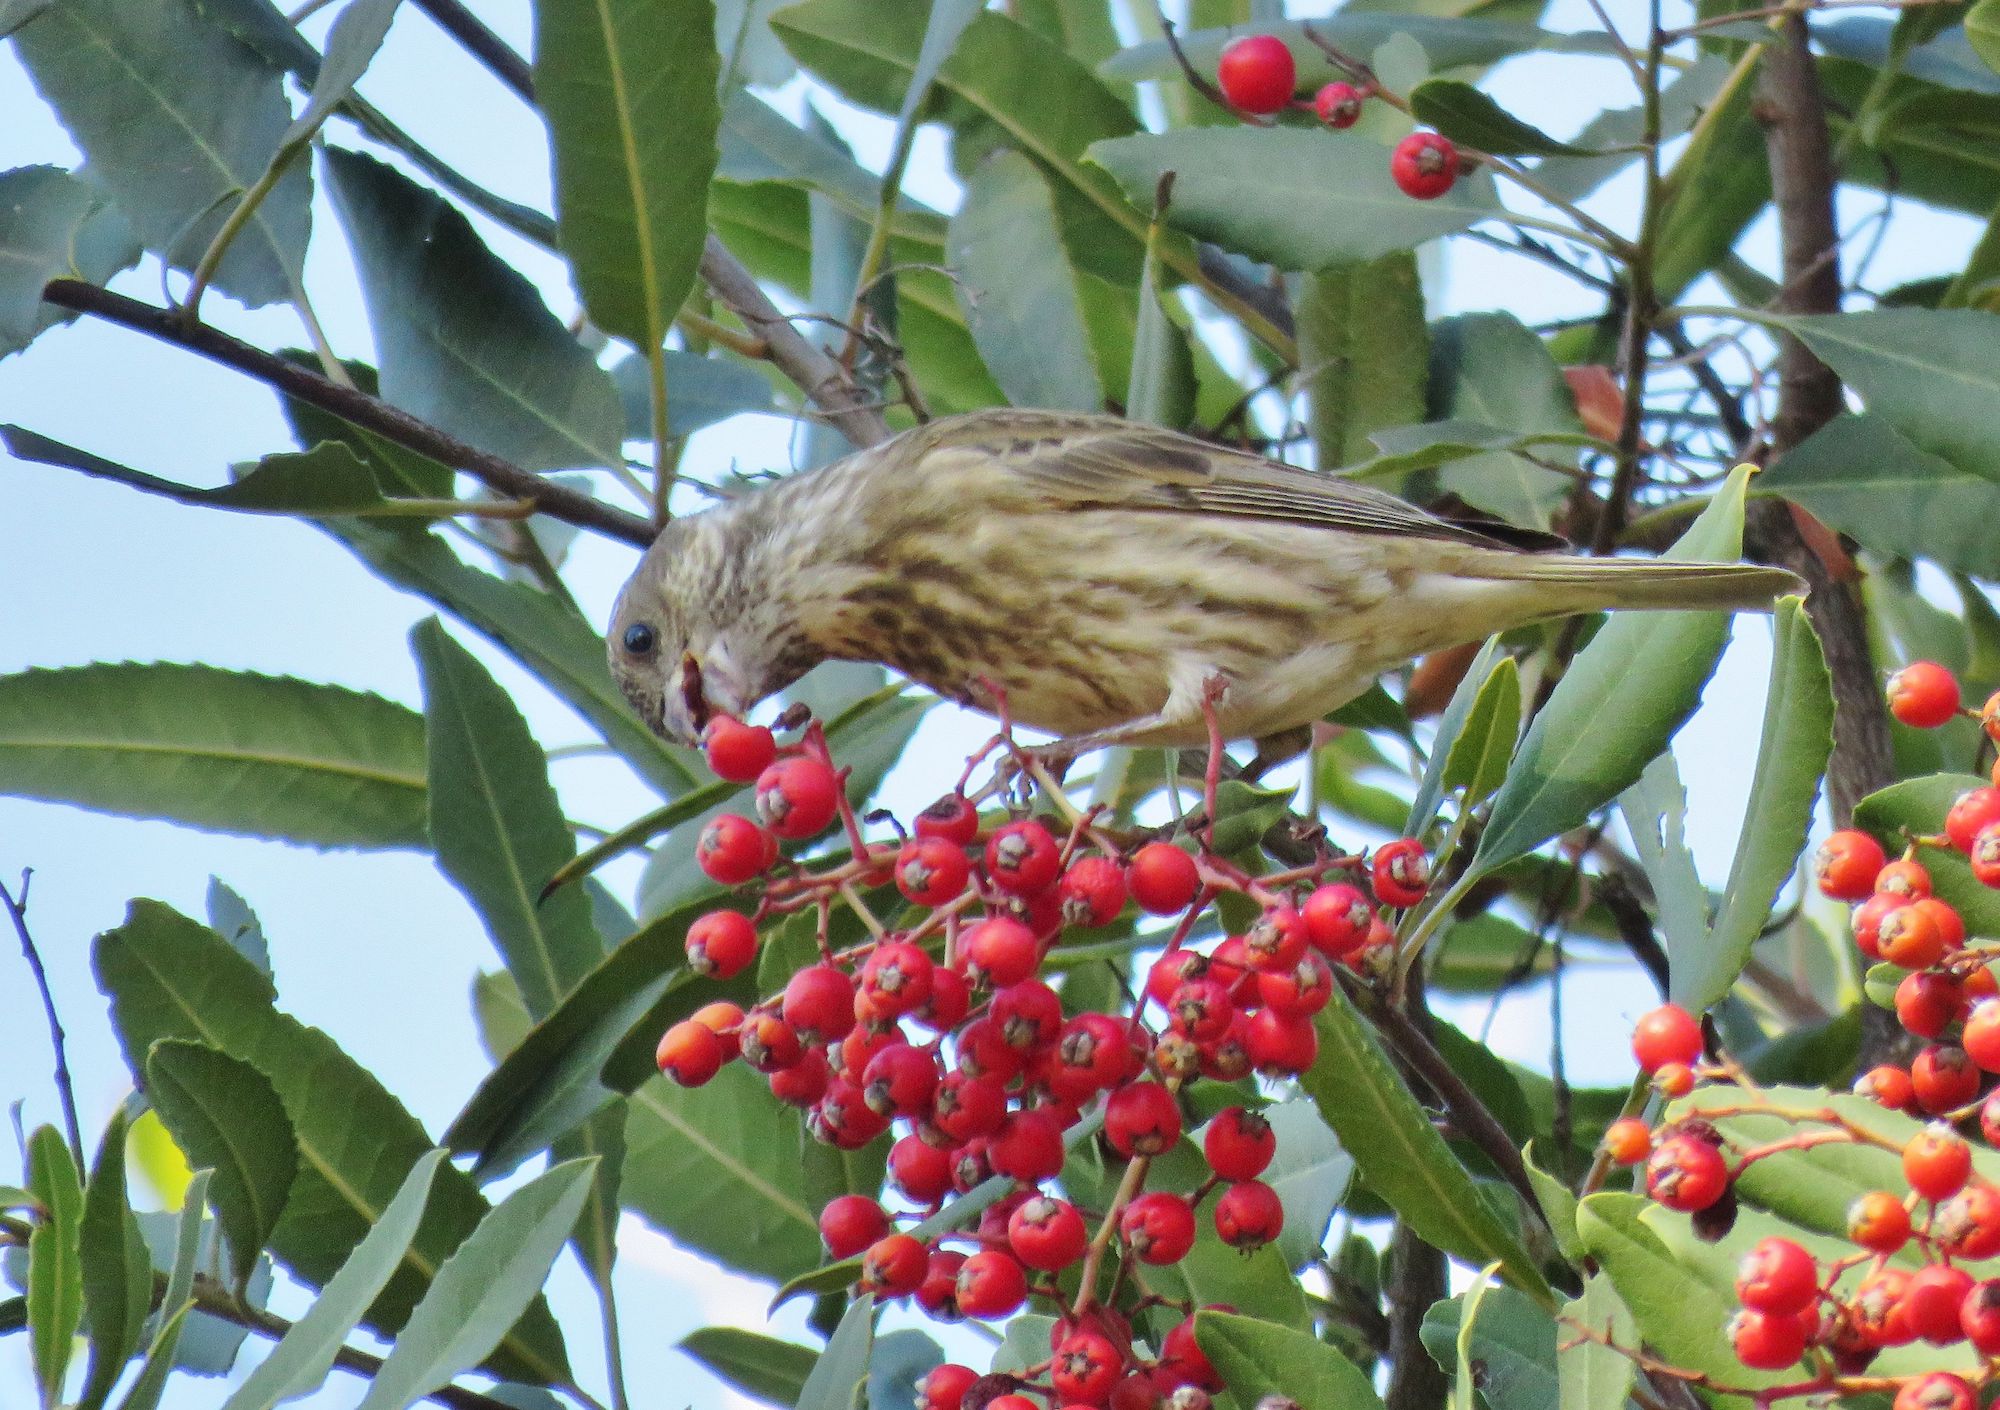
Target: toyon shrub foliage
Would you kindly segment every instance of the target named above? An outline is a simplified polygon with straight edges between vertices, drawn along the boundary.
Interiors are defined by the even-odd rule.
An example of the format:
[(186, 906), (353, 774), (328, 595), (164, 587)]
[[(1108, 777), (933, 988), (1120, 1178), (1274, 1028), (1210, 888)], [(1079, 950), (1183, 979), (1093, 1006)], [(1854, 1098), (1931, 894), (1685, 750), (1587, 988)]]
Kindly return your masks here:
[[(6, 983), (46, 1016), (55, 1080), (19, 1079), (17, 1164), (0, 1170), (0, 1405), (107, 1410), (312, 1404), (649, 1410), (741, 1398), (793, 1410), (1671, 1410), (1844, 1404), (1974, 1410), (2000, 1382), (2000, 238), (1994, 228), (2000, 2), (1577, 8), (1391, 0), (1310, 16), (1251, 1), (540, 0), (514, 7), (429, 0), (0, 0), (0, 129), (44, 144), (0, 177), (0, 446), (55, 504), (85, 475), (130, 512), (105, 541), (172, 539), (145, 499), (304, 521), (351, 559), (351, 580), (245, 584), (238, 563), (186, 555), (221, 620), (283, 586), (341, 603), (369, 576), (412, 602), (416, 703), (254, 669), (289, 657), (248, 630), (230, 665), (128, 660), (83, 591), (7, 582), (76, 653), (0, 674), (0, 795), (307, 847), (424, 854), (492, 947), (471, 1004), (489, 1060), (437, 1130), (360, 1060), (376, 1014), (301, 1022), (300, 957), (367, 926), (268, 936), (249, 900), (219, 880), (197, 908), (140, 897), (88, 945), (52, 943), (25, 875), (73, 872), (123, 902), (129, 848), (43, 857), (35, 828), (0, 837), (0, 900), (24, 957)], [(855, 661), (820, 667), (748, 719), (709, 713), (699, 678), (743, 663), (681, 661), (701, 748), (665, 743), (606, 670), (607, 591), (669, 519), (945, 415), (1011, 406), (1118, 415), (1389, 491), (1509, 542), (1788, 568), (1811, 588), (1760, 617), (1686, 611), (1559, 619), (1408, 663), (1310, 730), (1215, 751), (1103, 748), (1072, 758)], [(144, 401), (148, 350), (268, 389), (289, 439), (186, 482), (55, 437), (50, 386), (176, 447), (208, 409)], [(616, 1268), (655, 1235), (766, 1292), (769, 1312), (726, 1322)], [(436, 936), (364, 936), (386, 987)], [(82, 1048), (130, 1082), (80, 1094), (68, 1058)], [(7, 1034), (13, 1075), (47, 1070), (28, 1025)], [(1055, 622), (1005, 624), (1008, 649), (1034, 653)], [(618, 776), (607, 794), (564, 763), (582, 753)], [(546, 136), (496, 162), (487, 132)]]

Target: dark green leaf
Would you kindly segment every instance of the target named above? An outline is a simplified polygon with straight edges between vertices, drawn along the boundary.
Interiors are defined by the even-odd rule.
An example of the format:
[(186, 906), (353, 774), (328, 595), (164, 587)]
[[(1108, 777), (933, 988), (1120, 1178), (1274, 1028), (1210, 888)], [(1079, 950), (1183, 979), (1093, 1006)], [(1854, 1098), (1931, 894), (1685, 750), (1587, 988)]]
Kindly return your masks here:
[(1521, 711), (1521, 691), (1515, 659), (1502, 655), (1486, 678), (1461, 729), (1451, 743), (1441, 776), (1445, 790), (1463, 790), (1463, 807), (1469, 808), (1484, 800), (1504, 779), (1518, 733)]
[(1424, 417), (1429, 344), (1421, 285), (1413, 253), (1401, 250), (1374, 261), (1325, 268), (1300, 280), (1294, 308), (1303, 378), (1309, 401), (1309, 423), (1321, 468), (1346, 466), (1371, 458), (1376, 451), (1367, 438), (1375, 431), (1419, 421)]
[[(1508, 313), (1463, 314), (1440, 322), (1433, 331), (1429, 418), (1472, 423), (1519, 435), (1574, 435), (1583, 432), (1574, 397), (1544, 342)], [(1548, 527), (1552, 510), (1570, 493), (1572, 479), (1511, 450), (1497, 450), (1455, 460), (1438, 477), (1439, 487), (1453, 491), (1477, 507), (1512, 523)]]
[(677, 1343), (677, 1348), (706, 1367), (719, 1378), (749, 1396), (781, 1408), (794, 1406), (819, 1358), (810, 1348), (751, 1331), (725, 1326), (711, 1326), (692, 1331)]
[(396, 405), (463, 439), (532, 471), (620, 463), (622, 418), (610, 377), (550, 312), (527, 278), (495, 257), (459, 212), (384, 164), (354, 152), (329, 149), (324, 154), (335, 204), (355, 250), (380, 363), (382, 395)]
[[(1872, 831), (1890, 847), (1900, 850), (1905, 832), (1916, 835), (1935, 835), (1941, 831), (1945, 814), (1959, 795), (1989, 781), (1972, 775), (1944, 774), (1898, 783), (1869, 796), (1856, 807), (1856, 825)], [(1979, 884), (1964, 859), (1954, 849), (1925, 849), (1923, 860), (1932, 877), (1934, 893), (1960, 911), (1970, 934), (1983, 937), (2000, 936), (2000, 890)]]
[(1417, 85), (1408, 95), (1413, 116), (1449, 138), (1492, 155), (1581, 156), (1594, 155), (1589, 150), (1556, 139), (1507, 112), (1495, 100), (1469, 83), (1443, 78), (1430, 78)]
[(79, 1232), (84, 1307), (90, 1332), (90, 1367), (78, 1402), (79, 1410), (98, 1410), (107, 1400), (129, 1360), (138, 1351), (150, 1310), (153, 1278), (151, 1258), (130, 1205), (125, 1178), (125, 1143), (128, 1127), (122, 1107), (106, 1126), (84, 1196)]
[(867, 1377), (873, 1338), (873, 1297), (865, 1294), (851, 1303), (807, 1378), (795, 1403), (797, 1410), (852, 1410), (858, 1389)]
[[(1487, 1286), (1479, 1293), (1468, 1329), (1462, 1317), (1474, 1305), (1472, 1295), (1438, 1301), (1426, 1312), (1419, 1332), (1423, 1344), (1447, 1375), (1469, 1372), (1477, 1378), (1478, 1392), (1489, 1410), (1556, 1410), (1558, 1399), (1557, 1368), (1557, 1326), (1543, 1307), (1524, 1295), (1507, 1288)], [(1474, 1366), (1461, 1368), (1458, 1347), (1463, 1333)]]
[(269, 1241), (283, 1212), (298, 1170), (298, 1151), (292, 1125), (270, 1080), (253, 1066), (200, 1043), (166, 1040), (154, 1044), (146, 1056), (146, 1091), (156, 1111), (192, 1164), (215, 1171), (209, 1192), (228, 1241), (235, 1277), (240, 1285)]
[(1413, 799), (1403, 831), (1406, 835), (1420, 835), (1436, 818), (1445, 792), (1444, 767), (1494, 669), (1494, 664), (1502, 649), (1498, 637), (1487, 641), (1470, 664), (1439, 719), (1433, 736), (1425, 769)]
[(16, 458), (69, 468), (187, 504), (246, 512), (331, 517), (395, 512), (395, 505), (386, 500), (373, 472), (344, 445), (326, 442), (303, 454), (276, 454), (264, 458), (239, 479), (212, 489), (184, 485), (135, 470), (14, 425), (0, 425), (0, 440)]
[(58, 1402), (84, 1308), (79, 1232), (85, 1197), (75, 1159), (58, 1131), (47, 1125), (34, 1131), (28, 1143), (27, 1186), (42, 1209), (28, 1243), (27, 1322), (35, 1377), (45, 1405)]
[(223, 671), (209, 666), (124, 663), (35, 670), (0, 679), (0, 792), (72, 803), (128, 816), (161, 817), (216, 831), (275, 837), (321, 847), (414, 847), (423, 845), (424, 771), (420, 721), (413, 711), (375, 696), (297, 680)]
[(1769, 163), (1760, 159), (1764, 135), (1755, 115), (1757, 52), (1744, 55), (1694, 124), (1691, 137), (1666, 175), (1655, 274), (1656, 287), (1662, 299), (1678, 298), (1690, 284), (1727, 257), (1744, 230), (1771, 198)]
[(1664, 750), (1649, 763), (1638, 781), (1623, 792), (1618, 803), (1656, 901), (1662, 938), (1668, 957), (1672, 993), (1712, 987), (1717, 971), (1708, 952), (1710, 896), (1698, 873), (1686, 839), (1686, 792), (1673, 753)]
[(1196, 1316), (1196, 1342), (1240, 1402), (1253, 1404), (1264, 1395), (1279, 1395), (1311, 1410), (1380, 1410), (1381, 1402), (1367, 1376), (1337, 1350), (1309, 1334), (1232, 1313), (1202, 1309)]
[(1966, 14), (1964, 20), (1965, 37), (1973, 50), (1991, 69), (2000, 72), (2000, 0), (1978, 0)]
[[(16, 49), (36, 86), (87, 156), (93, 179), (101, 182), (147, 247), (183, 269), (197, 261), (241, 195), (261, 177), (291, 120), (278, 67), (224, 31), (202, 21), (193, 0), (135, 4), (125, 0), (64, 0), (15, 35)], [(280, 179), (235, 239), (215, 272), (215, 286), (252, 306), (285, 301), (297, 291), (310, 228), (311, 187), (307, 167), (299, 162)]]
[[(746, 90), (737, 90), (724, 101), (720, 135), (721, 157), (716, 179), (731, 183), (783, 182), (826, 197), (858, 221), (872, 222), (881, 203), (881, 177), (858, 163), (838, 144), (792, 121)], [(891, 229), (903, 237), (924, 240), (941, 247), (945, 218), (906, 195), (900, 196)]]
[(1564, 1257), (1575, 1263), (1584, 1256), (1576, 1225), (1577, 1198), (1566, 1183), (1541, 1168), (1534, 1150), (1534, 1144), (1531, 1140), (1523, 1148), (1523, 1161), (1543, 1214), (1559, 1250)]
[(0, 358), (20, 349), (51, 324), (75, 315), (42, 302), (41, 289), (51, 278), (70, 277), (101, 284), (136, 261), (140, 252), (126, 219), (86, 181), (54, 166), (29, 166), (0, 172)]
[(1625, 1405), (1637, 1371), (1634, 1361), (1620, 1349), (1639, 1344), (1631, 1318), (1610, 1279), (1601, 1272), (1586, 1279), (1583, 1296), (1566, 1304), (1563, 1315), (1572, 1321), (1607, 1333), (1615, 1343), (1608, 1347), (1581, 1337), (1566, 1338), (1558, 1348), (1557, 1361), (1561, 1410), (1604, 1410)]
[[(669, 349), (666, 358), (668, 394), (668, 429), (673, 436), (686, 436), (703, 427), (743, 412), (769, 412), (775, 409), (770, 381), (747, 366), (716, 356), (701, 356)], [(641, 440), (651, 437), (647, 359), (636, 355), (621, 359), (610, 368), (625, 417), (627, 439)]]
[(1124, 410), (1128, 418), (1174, 429), (1186, 427), (1195, 413), (1196, 377), (1188, 336), (1167, 308), (1156, 235), (1149, 237), (1148, 255), (1138, 294), (1139, 305)]

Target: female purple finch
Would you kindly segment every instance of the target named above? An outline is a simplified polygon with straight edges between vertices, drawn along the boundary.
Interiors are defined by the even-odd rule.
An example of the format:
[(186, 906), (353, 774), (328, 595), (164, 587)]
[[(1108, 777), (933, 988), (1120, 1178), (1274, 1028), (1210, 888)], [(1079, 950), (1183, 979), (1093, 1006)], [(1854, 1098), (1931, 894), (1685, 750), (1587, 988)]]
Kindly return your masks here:
[(613, 674), (646, 723), (665, 737), (692, 744), (713, 712), (739, 716), (825, 659), (879, 662), (953, 700), (991, 711), (997, 689), (1012, 720), (1082, 747), (1113, 743), (1192, 746), (1207, 740), (1203, 701), (1210, 700), (1224, 738), (1258, 738), (1317, 721), (1410, 658), (1538, 621), (1602, 609), (1727, 610), (1762, 607), (1800, 583), (1784, 570), (1747, 565), (1580, 557), (1530, 551), (1556, 542), (1499, 525), (1454, 523), (1352, 480), (1315, 473), (1115, 417), (992, 409), (934, 421), (884, 443), (669, 524), (644, 555), (616, 606), (607, 642)]

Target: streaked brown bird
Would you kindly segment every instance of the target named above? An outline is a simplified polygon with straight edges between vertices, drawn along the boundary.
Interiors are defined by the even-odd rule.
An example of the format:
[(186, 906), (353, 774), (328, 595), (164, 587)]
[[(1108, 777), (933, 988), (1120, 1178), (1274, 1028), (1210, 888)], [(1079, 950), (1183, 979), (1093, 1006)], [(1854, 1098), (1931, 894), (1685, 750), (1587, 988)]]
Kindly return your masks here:
[(1082, 748), (1111, 743), (1193, 746), (1208, 740), (1203, 699), (1211, 698), (1225, 738), (1261, 738), (1321, 719), (1390, 670), (1420, 655), (1531, 623), (1599, 609), (1732, 609), (1762, 607), (1800, 582), (1784, 570), (1747, 565), (1564, 556), (1550, 536), (1441, 518), (1373, 488), (1113, 417), (992, 409), (934, 421), (884, 443), (669, 524), (645, 554), (616, 604), (607, 644), (614, 675), (647, 724), (668, 738), (692, 744), (713, 711), (739, 716), (823, 660), (880, 662), (950, 699), (990, 710), (996, 685), (1013, 720)]

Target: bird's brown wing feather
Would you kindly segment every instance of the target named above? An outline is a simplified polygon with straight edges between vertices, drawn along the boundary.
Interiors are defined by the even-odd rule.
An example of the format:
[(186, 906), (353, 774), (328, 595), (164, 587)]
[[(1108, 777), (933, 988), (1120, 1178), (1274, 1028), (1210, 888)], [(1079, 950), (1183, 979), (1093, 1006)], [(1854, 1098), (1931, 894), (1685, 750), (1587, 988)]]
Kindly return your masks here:
[(1416, 536), (1495, 547), (1560, 548), (1561, 540), (1504, 525), (1452, 521), (1429, 513), (1390, 494), (1339, 476), (1312, 472), (1201, 441), (1171, 431), (1110, 417), (1017, 411), (979, 413), (930, 426), (939, 434), (920, 452), (921, 458), (977, 457), (988, 472), (1001, 471), (1020, 492), (1047, 508), (1120, 508), (1238, 515), (1295, 522), (1362, 533)]

